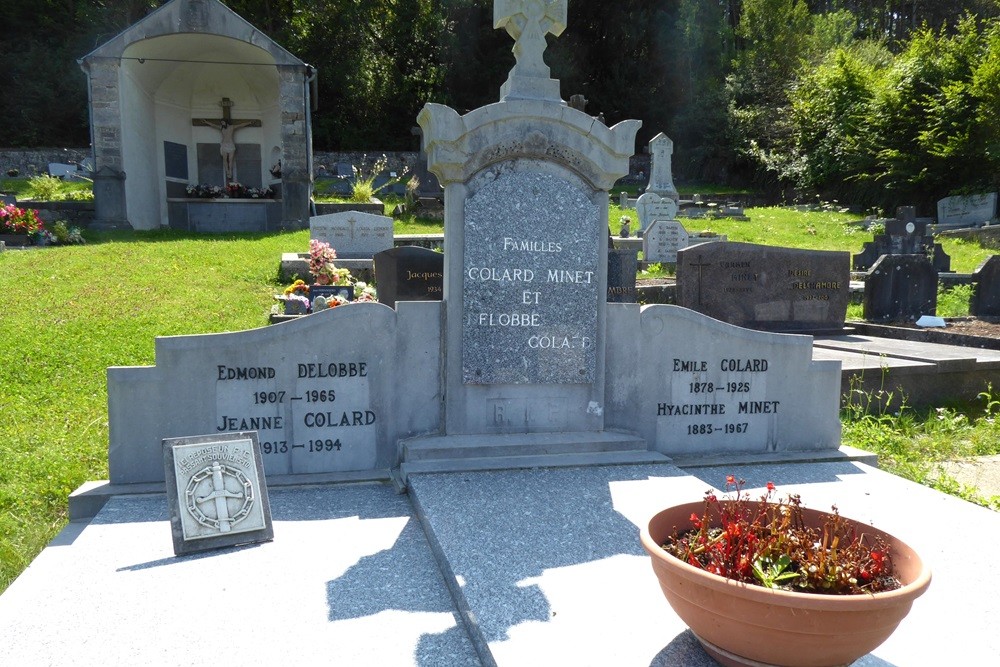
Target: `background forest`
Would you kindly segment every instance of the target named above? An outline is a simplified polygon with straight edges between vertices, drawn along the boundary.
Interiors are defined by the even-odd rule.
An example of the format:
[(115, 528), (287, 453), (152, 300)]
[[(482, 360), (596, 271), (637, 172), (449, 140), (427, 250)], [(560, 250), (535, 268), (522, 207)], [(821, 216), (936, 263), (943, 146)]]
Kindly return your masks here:
[[(942, 195), (1000, 189), (1000, 0), (569, 0), (568, 28), (545, 52), (553, 77), (561, 80), (563, 98), (580, 92), (589, 100), (588, 113), (604, 113), (609, 125), (630, 117), (643, 120), (638, 147), (662, 130), (675, 141), (674, 172), (679, 180), (750, 187), (774, 195), (817, 196), (888, 211), (905, 202), (927, 211)], [(494, 101), (513, 61), (509, 36), (492, 27), (493, 0), (230, 0), (226, 4), (319, 71), (319, 108), (314, 117), (314, 144), (320, 150), (413, 150), (415, 115), (427, 100), (466, 110)], [(4, 0), (7, 35), (0, 47), (0, 147), (85, 146), (89, 144), (85, 78), (75, 61), (162, 3), (154, 0)]]

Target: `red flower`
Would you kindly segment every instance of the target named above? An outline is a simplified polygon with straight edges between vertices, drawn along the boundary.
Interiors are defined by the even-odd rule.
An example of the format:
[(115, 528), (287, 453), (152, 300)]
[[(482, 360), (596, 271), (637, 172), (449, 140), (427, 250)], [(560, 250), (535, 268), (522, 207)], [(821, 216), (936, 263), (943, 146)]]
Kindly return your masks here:
[(771, 492), (775, 491), (775, 486), (773, 482), (772, 481), (768, 481), (766, 487), (769, 492)]
[(735, 485), (736, 483), (735, 477), (732, 475), (727, 475), (726, 480), (727, 485)]

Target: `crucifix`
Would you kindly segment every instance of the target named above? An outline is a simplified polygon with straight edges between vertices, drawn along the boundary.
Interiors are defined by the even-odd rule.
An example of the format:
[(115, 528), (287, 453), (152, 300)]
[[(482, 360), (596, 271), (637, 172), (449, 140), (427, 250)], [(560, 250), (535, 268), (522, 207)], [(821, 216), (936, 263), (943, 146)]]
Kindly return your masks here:
[(231, 110), (234, 104), (228, 97), (223, 97), (221, 103), (223, 111), (221, 119), (192, 118), (192, 126), (205, 126), (214, 128), (219, 130), (221, 134), (220, 141), (220, 154), (223, 160), (225, 183), (230, 183), (233, 179), (233, 169), (236, 146), (234, 138), (236, 130), (246, 127), (261, 127), (261, 121), (256, 119), (232, 119)]
[[(523, 78), (549, 80), (550, 68), (544, 63), (543, 54), (546, 47), (546, 34), (560, 35), (566, 27), (567, 15), (567, 0), (494, 0), (494, 28), (504, 28), (515, 41), (513, 51), (516, 61), (505, 86), (509, 89), (518, 87), (514, 80)], [(558, 96), (558, 82), (554, 93)]]

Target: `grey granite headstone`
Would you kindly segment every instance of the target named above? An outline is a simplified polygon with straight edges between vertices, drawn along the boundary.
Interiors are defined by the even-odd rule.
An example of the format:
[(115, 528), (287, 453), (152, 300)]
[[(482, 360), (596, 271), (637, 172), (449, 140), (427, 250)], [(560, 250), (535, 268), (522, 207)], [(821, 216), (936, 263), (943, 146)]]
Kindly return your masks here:
[(16, 196), (4, 194), (0, 194), (0, 204), (5, 205), (15, 205), (16, 207), (17, 201)]
[(865, 279), (865, 288), (863, 298), (863, 315), (865, 320), (876, 322), (913, 321), (924, 315), (935, 315), (939, 274), (925, 255), (884, 255), (872, 266)]
[(498, 169), (482, 173), (474, 194), (465, 204), (466, 223), (464, 277), (463, 380), (466, 384), (587, 383), (594, 381), (598, 302), (602, 254), (593, 231), (601, 220), (596, 207), (582, 188), (554, 174)]
[(614, 340), (622, 341), (639, 332), (639, 352), (632, 361), (626, 360), (630, 349), (623, 341), (609, 347), (613, 352), (608, 365), (617, 368), (608, 403), (614, 425), (634, 429), (646, 440), (650, 448), (672, 457), (710, 456), (738, 452), (770, 452), (796, 450), (836, 450), (840, 443), (839, 399), (841, 382), (839, 361), (813, 360), (812, 337), (755, 331), (730, 325), (674, 305), (650, 305), (642, 308), (625, 327), (608, 331)]
[(643, 237), (643, 253), (644, 261), (652, 263), (677, 263), (677, 252), (689, 245), (689, 234), (680, 222), (673, 220), (654, 220), (645, 231)]
[[(156, 367), (108, 369), (109, 465), (112, 483), (156, 481), (163, 478), (160, 439), (196, 433), (258, 432), (266, 474), (279, 475), (367, 471), (391, 465), (395, 452), (397, 415), (426, 432), (435, 426), (438, 368), (440, 313), (438, 304), (404, 304), (427, 307), (420, 311), (397, 312), (378, 303), (351, 303), (271, 327), (231, 333), (156, 338)], [(405, 333), (407, 355), (397, 357), (397, 324)], [(434, 352), (429, 360), (425, 348)], [(414, 400), (422, 405), (407, 407)]]
[(996, 218), (998, 193), (994, 192), (980, 195), (947, 197), (937, 201), (937, 224), (942, 226), (957, 227), (963, 227), (978, 226), (989, 223)]
[(636, 279), (638, 267), (637, 250), (630, 248), (616, 248), (608, 250), (608, 278), (607, 303), (636, 303)]
[(328, 243), (336, 251), (338, 259), (372, 259), (375, 254), (392, 248), (394, 243), (393, 222), (389, 217), (354, 211), (348, 211), (337, 213), (310, 217), (310, 238)]
[(677, 281), (677, 304), (738, 326), (775, 331), (816, 331), (839, 330), (844, 326), (849, 295), (850, 257), (846, 252), (820, 251), (728, 242), (700, 244), (678, 252)]
[(978, 266), (973, 275), (973, 281), (975, 288), (973, 296), (970, 302), (970, 314), (978, 316), (1000, 316), (1000, 255), (992, 255)]
[(270, 509), (259, 442), (256, 431), (162, 439), (167, 498), (170, 512), (174, 551), (178, 555), (256, 542), (273, 540)]
[(442, 253), (416, 246), (402, 246), (377, 253), (374, 258), (374, 264), (378, 301), (391, 307), (395, 307), (398, 301), (437, 301), (443, 298), (443, 285), (444, 257)]

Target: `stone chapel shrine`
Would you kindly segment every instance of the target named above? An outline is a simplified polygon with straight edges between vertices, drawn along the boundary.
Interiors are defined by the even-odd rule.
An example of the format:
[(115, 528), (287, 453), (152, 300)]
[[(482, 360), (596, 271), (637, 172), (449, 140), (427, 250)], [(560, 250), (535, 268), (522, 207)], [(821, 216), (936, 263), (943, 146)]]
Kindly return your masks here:
[[(147, 230), (165, 227), (201, 232), (266, 231), (281, 228), (305, 228), (308, 224), (312, 156), (310, 114), (315, 98), (315, 70), (281, 47), (217, 0), (171, 0), (78, 61), (88, 78), (92, 145), (94, 154), (95, 227), (104, 229), (125, 228)], [(211, 198), (211, 188), (224, 188), (233, 182), (243, 186), (232, 198)], [(201, 194), (188, 192), (189, 186), (200, 186)]]

